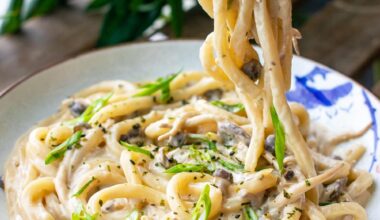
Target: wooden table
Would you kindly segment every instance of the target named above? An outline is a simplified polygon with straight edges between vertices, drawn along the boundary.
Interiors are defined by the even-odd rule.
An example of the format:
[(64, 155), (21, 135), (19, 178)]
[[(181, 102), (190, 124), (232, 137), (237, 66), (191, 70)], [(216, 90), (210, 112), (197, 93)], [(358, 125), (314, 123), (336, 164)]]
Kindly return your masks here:
[[(300, 29), (303, 34), (303, 38), (300, 42), (300, 46), (302, 55), (327, 65), (363, 83), (380, 97), (380, 84), (373, 86), (369, 69), (371, 63), (378, 55), (380, 47), (380, 0), (334, 0), (325, 5), (313, 15)], [(51, 15), (40, 18), (34, 19), (27, 23), (20, 34), (0, 37), (0, 97), (5, 89), (36, 72), (80, 54), (94, 49), (102, 17), (98, 14), (89, 14), (75, 8), (60, 8)], [(184, 27), (183, 38), (190, 39), (203, 39), (212, 29), (212, 20), (201, 10), (197, 8), (187, 13)], [(304, 0), (294, 4), (294, 11), (303, 10), (311, 0)], [(161, 31), (171, 37), (170, 28), (164, 27)]]

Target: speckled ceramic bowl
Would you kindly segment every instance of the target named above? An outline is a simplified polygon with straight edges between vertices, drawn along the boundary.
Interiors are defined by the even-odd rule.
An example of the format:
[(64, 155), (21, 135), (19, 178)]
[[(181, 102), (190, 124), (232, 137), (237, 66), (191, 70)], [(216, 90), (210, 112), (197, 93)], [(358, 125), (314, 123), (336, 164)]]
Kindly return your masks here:
[[(170, 41), (166, 42), (133, 44), (93, 52), (67, 61), (41, 72), (26, 80), (6, 93), (0, 100), (0, 160), (3, 164), (12, 149), (16, 139), (39, 121), (53, 114), (63, 99), (81, 89), (103, 80), (122, 79), (133, 81), (147, 80), (183, 69), (188, 70), (200, 70), (201, 66), (198, 57), (201, 41)], [(361, 144), (368, 148), (364, 156), (358, 163), (357, 167), (371, 172), (375, 178), (376, 186), (380, 184), (380, 163), (376, 160), (380, 155), (378, 148), (379, 124), (380, 114), (378, 110), (380, 107), (379, 100), (359, 85), (337, 72), (315, 62), (299, 57), (294, 57), (292, 71), (294, 76), (291, 90), (288, 94), (288, 100), (299, 102), (306, 106), (311, 116), (312, 127), (321, 129), (330, 137), (339, 134), (361, 130), (370, 123), (372, 128), (361, 138), (350, 143), (354, 145)], [(374, 186), (373, 196), (367, 207), (370, 219), (378, 219), (380, 212), (377, 205), (380, 201), (380, 191)], [(7, 219), (5, 196), (1, 190), (0, 197), (0, 219)]]

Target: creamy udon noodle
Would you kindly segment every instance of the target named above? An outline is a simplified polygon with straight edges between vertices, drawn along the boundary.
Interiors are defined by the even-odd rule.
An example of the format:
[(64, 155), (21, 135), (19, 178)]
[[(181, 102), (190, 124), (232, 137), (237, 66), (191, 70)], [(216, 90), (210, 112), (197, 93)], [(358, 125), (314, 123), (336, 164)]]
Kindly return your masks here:
[[(201, 49), (200, 56), (205, 72), (189, 71), (170, 75), (149, 83), (131, 83), (124, 81), (109, 81), (100, 83), (86, 89), (63, 101), (59, 113), (46, 120), (20, 138), (6, 168), (5, 187), (11, 219), (185, 219), (367, 219), (363, 206), (370, 196), (372, 176), (367, 172), (352, 167), (366, 149), (361, 146), (351, 148), (344, 154), (337, 156), (334, 147), (347, 140), (361, 136), (369, 129), (364, 127), (359, 133), (345, 134), (329, 141), (319, 138), (318, 131), (310, 128), (309, 116), (304, 107), (296, 103), (286, 103), (285, 92), (290, 86), (290, 71), (292, 52), (292, 44), (299, 34), (291, 26), (291, 1), (255, 0), (201, 0), (200, 4), (214, 20), (214, 32), (208, 36)], [(264, 61), (260, 62), (250, 43), (251, 38), (263, 48)]]

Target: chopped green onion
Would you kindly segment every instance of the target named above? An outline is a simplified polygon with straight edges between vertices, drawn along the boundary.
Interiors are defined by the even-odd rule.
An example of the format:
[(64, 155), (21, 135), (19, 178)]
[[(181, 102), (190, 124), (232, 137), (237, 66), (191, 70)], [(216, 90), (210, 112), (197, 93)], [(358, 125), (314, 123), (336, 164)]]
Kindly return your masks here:
[(96, 100), (90, 105), (89, 105), (83, 113), (78, 117), (74, 119), (67, 122), (68, 125), (70, 125), (74, 126), (80, 123), (85, 123), (89, 122), (92, 117), (102, 108), (107, 105), (110, 98), (112, 97), (113, 93), (110, 93)]
[(251, 207), (247, 205), (245, 207), (244, 205), (243, 211), (244, 219), (247, 220), (258, 220), (258, 218), (256, 214), (252, 208), (253, 207)]
[[(198, 200), (192, 213), (192, 220), (207, 220), (210, 213), (211, 207), (211, 200), (209, 195), (210, 191), (210, 187), (207, 183), (202, 191)], [(203, 211), (201, 210), (203, 207)]]
[(279, 168), (282, 173), (284, 172), (283, 159), (284, 161), (285, 151), (285, 134), (283, 126), (281, 122), (280, 121), (275, 108), (272, 105), (270, 109), (273, 126), (275, 130), (275, 154), (276, 158)]
[(189, 149), (191, 153), (190, 156), (198, 162), (202, 164), (206, 164), (204, 165), (208, 167), (207, 168), (208, 172), (213, 172), (215, 169), (215, 165), (210, 154), (210, 151), (203, 152), (195, 148), (194, 145), (192, 147), (191, 145)]
[(85, 190), (90, 184), (96, 180), (96, 179), (93, 175), (92, 178), (81, 187), (76, 193), (71, 196), (76, 197), (78, 196), (85, 191)]
[(78, 131), (75, 133), (65, 141), (58, 146), (56, 147), (50, 152), (49, 153), (45, 159), (45, 164), (47, 165), (51, 163), (57, 159), (62, 158), (67, 150), (78, 143), (79, 142), (82, 135), (82, 131)]
[(163, 78), (160, 78), (153, 83), (149, 83), (140, 87), (140, 91), (136, 93), (133, 97), (138, 97), (151, 95), (160, 90), (161, 90), (161, 94), (160, 99), (161, 102), (166, 103), (171, 99), (170, 90), (170, 82), (175, 79), (178, 74), (177, 72), (176, 74), (172, 74)]
[(204, 135), (200, 134), (189, 134), (189, 136), (190, 138), (199, 140), (203, 142), (207, 143), (209, 149), (215, 151), (217, 150), (215, 142), (211, 140), (207, 139), (208, 138)]
[(92, 215), (88, 213), (87, 212), (84, 206), (83, 205), (82, 203), (78, 210), (77, 211), (73, 213), (72, 212), (71, 220), (96, 220), (98, 216), (98, 214), (94, 214)]
[(127, 216), (125, 220), (139, 220), (140, 218), (140, 214), (138, 210), (133, 210), (135, 211), (130, 212)]
[(140, 153), (148, 156), (151, 158), (154, 158), (153, 154), (148, 150), (142, 148), (138, 146), (127, 143), (126, 142), (120, 141), (120, 144), (124, 147), (129, 151)]
[(223, 109), (229, 112), (236, 113), (241, 111), (245, 109), (243, 104), (239, 103), (235, 104), (228, 104), (221, 101), (216, 100), (211, 102), (209, 102), (213, 105)]
[(226, 161), (227, 160), (220, 159), (219, 158), (218, 163), (227, 169), (231, 171), (244, 171), (244, 166), (242, 164), (238, 164)]
[(164, 172), (166, 173), (170, 173), (172, 174), (184, 172), (204, 172), (208, 170), (207, 167), (201, 164), (178, 164), (176, 165), (171, 167)]

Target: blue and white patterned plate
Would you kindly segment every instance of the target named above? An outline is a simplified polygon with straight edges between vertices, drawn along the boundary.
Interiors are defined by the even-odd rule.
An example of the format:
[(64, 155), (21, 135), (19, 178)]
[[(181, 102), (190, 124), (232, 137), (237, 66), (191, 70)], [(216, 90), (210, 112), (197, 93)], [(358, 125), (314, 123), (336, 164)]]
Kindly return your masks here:
[[(122, 79), (133, 81), (138, 81), (150, 79), (183, 69), (188, 70), (200, 70), (201, 66), (198, 58), (199, 48), (203, 41), (169, 41), (167, 42), (133, 44), (97, 51), (67, 61), (37, 74), (15, 87), (0, 98), (0, 161), (4, 162), (11, 151), (16, 139), (39, 121), (54, 113), (63, 99), (81, 89), (103, 80)], [(306, 106), (311, 116), (312, 127), (324, 131), (328, 138), (344, 133), (358, 131), (371, 124), (371, 129), (361, 138), (348, 144), (351, 145), (364, 145), (368, 150), (356, 166), (361, 169), (368, 170), (373, 174), (376, 185), (380, 184), (380, 163), (376, 160), (380, 155), (378, 149), (379, 129), (378, 125), (380, 105), (378, 99), (350, 79), (324, 66), (301, 57), (294, 57), (292, 71), (294, 75), (292, 87), (287, 96), (289, 100), (299, 102)], [(370, 219), (376, 219), (380, 214), (380, 210), (376, 208), (376, 204), (380, 202), (380, 190), (375, 189), (371, 200), (367, 207)], [(5, 194), (0, 192), (0, 219), (7, 219), (6, 211)]]

